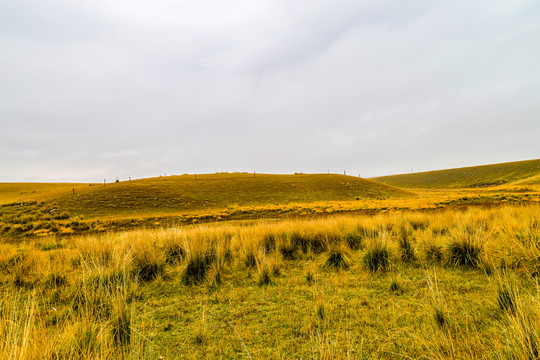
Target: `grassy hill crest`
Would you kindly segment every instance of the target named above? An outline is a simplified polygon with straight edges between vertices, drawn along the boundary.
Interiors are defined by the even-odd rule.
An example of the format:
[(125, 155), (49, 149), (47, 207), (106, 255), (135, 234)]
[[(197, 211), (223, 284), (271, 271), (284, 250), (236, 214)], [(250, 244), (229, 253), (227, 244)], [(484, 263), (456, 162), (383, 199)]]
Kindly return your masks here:
[(152, 178), (109, 184), (105, 186), (93, 186), (56, 198), (57, 203), (64, 209), (80, 214), (91, 215), (104, 210), (108, 213), (140, 212), (144, 211), (159, 212), (168, 212), (181, 210), (212, 209), (225, 208), (235, 205), (242, 206), (247, 205), (286, 204), (296, 202), (335, 201), (409, 196), (408, 192), (370, 180), (349, 176), (330, 174), (308, 174), (284, 175), (234, 173), (221, 173), (217, 174), (185, 175)]
[(487, 165), (423, 172), (407, 174), (394, 175), (371, 178), (374, 180), (389, 185), (401, 188), (474, 188), (489, 187), (503, 185), (531, 185), (540, 184), (540, 159), (532, 160), (511, 162)]

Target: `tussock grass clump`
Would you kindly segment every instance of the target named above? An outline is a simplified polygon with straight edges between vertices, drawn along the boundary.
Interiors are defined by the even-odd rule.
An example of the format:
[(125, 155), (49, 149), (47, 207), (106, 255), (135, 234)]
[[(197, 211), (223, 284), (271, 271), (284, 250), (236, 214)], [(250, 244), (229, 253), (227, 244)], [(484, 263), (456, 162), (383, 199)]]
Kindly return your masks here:
[(390, 292), (399, 295), (404, 293), (404, 290), (397, 278), (394, 278), (391, 282), (389, 288)]
[(449, 264), (454, 265), (461, 266), (469, 268), (475, 268), (479, 266), (480, 262), (481, 248), (478, 244), (473, 241), (469, 239), (452, 239), (447, 245), (445, 251), (446, 255), (446, 259)]
[(448, 324), (448, 320), (443, 310), (439, 307), (435, 307), (433, 310), (433, 316), (435, 323), (439, 328), (443, 328)]
[(46, 277), (44, 282), (46, 286), (51, 287), (60, 287), (66, 284), (67, 284), (68, 280), (66, 276), (56, 271), (51, 271)]
[(326, 312), (326, 308), (324, 300), (322, 298), (318, 298), (315, 305), (315, 311), (316, 315), (319, 320), (323, 320), (325, 319), (327, 315)]
[(251, 249), (247, 251), (244, 256), (244, 264), (246, 268), (251, 269), (256, 267), (257, 265), (257, 257), (255, 253), (255, 250)]
[(439, 263), (443, 261), (444, 255), (443, 247), (439, 245), (433, 243), (429, 244), (425, 247), (425, 257), (428, 262), (435, 263)]
[(304, 277), (308, 285), (311, 285), (315, 282), (316, 278), (316, 271), (313, 266), (309, 266), (306, 270), (304, 274)]
[(101, 337), (99, 324), (86, 318), (82, 318), (76, 326), (73, 332), (71, 344), (68, 347), (70, 354), (74, 358), (81, 358), (85, 359), (98, 358), (103, 344)]
[(276, 246), (279, 241), (279, 236), (275, 234), (269, 233), (264, 236), (262, 240), (262, 246), (264, 250), (267, 254), (274, 252), (276, 250)]
[(181, 262), (184, 259), (186, 251), (185, 251), (183, 242), (178, 239), (171, 237), (165, 241), (162, 245), (162, 249), (165, 259), (166, 264), (173, 264)]
[(400, 251), (400, 255), (401, 259), (404, 263), (408, 263), (412, 262), (416, 260), (416, 256), (413, 245), (412, 230), (411, 228), (405, 226), (401, 226), (399, 231), (398, 240)]
[(115, 243), (113, 237), (92, 237), (89, 236), (78, 239), (75, 245), (78, 252), (79, 252), (82, 264), (97, 266), (108, 266), (113, 262), (115, 249)]
[(346, 234), (345, 233), (344, 239), (346, 243), (352, 251), (353, 250), (360, 250), (363, 246), (363, 235), (357, 232), (350, 232)]
[(390, 250), (387, 245), (380, 241), (372, 243), (367, 249), (363, 257), (363, 264), (366, 268), (372, 272), (387, 271), (390, 267), (390, 260), (391, 254)]
[(113, 344), (118, 347), (124, 347), (128, 346), (131, 342), (132, 336), (132, 315), (130, 310), (127, 304), (120, 299), (115, 306), (113, 312), (111, 321), (112, 323), (112, 334)]
[(310, 250), (311, 246), (311, 241), (309, 237), (304, 234), (303, 234), (299, 232), (295, 231), (290, 234), (290, 242), (293, 247), (293, 248), (301, 250), (303, 253), (307, 253)]
[(272, 283), (272, 275), (273, 271), (272, 267), (271, 262), (268, 258), (261, 258), (261, 259), (257, 261), (256, 281), (259, 286), (266, 286)]
[(143, 281), (151, 281), (164, 274), (165, 268), (165, 259), (161, 256), (161, 254), (153, 249), (149, 248), (142, 251), (137, 254), (136, 255), (133, 260), (133, 270), (138, 277)]
[(189, 285), (193, 285), (198, 284), (205, 280), (208, 271), (210, 266), (209, 261), (205, 253), (197, 251), (198, 252), (191, 252), (187, 254), (185, 266), (184, 270), (182, 274), (182, 279), (185, 284)]
[(497, 290), (497, 304), (500, 310), (507, 313), (511, 314), (515, 314), (517, 309), (517, 298), (515, 289), (504, 284), (500, 284)]
[(287, 260), (292, 260), (296, 259), (297, 255), (297, 250), (290, 238), (286, 238), (288, 239), (282, 239), (279, 244), (279, 251), (283, 258)]
[(344, 246), (338, 246), (333, 247), (328, 253), (325, 261), (323, 266), (327, 268), (331, 268), (340, 270), (349, 268), (351, 264), (350, 256), (347, 250)]

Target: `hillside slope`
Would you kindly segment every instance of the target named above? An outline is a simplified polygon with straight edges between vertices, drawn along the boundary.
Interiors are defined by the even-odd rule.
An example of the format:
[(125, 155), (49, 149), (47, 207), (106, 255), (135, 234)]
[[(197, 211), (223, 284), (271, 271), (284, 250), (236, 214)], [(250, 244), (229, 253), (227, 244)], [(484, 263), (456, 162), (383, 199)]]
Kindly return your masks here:
[(131, 214), (146, 212), (170, 212), (192, 210), (226, 208), (232, 206), (276, 204), (284, 204), (297, 202), (331, 201), (401, 197), (411, 195), (402, 190), (370, 180), (349, 176), (329, 174), (279, 175), (257, 174), (236, 173), (232, 174), (219, 174), (187, 175), (153, 178), (109, 184), (105, 186), (93, 186), (80, 189), (73, 194), (68, 192), (54, 201), (63, 210), (87, 216)]
[(484, 187), (494, 186), (506, 184), (540, 184), (540, 159), (532, 160), (460, 168), (425, 172), (377, 177), (371, 179), (389, 185), (402, 188), (461, 188)]
[(41, 201), (46, 201), (73, 191), (79, 191), (89, 187), (90, 184), (82, 183), (37, 183), (28, 182), (24, 183), (0, 183), (0, 205), (18, 202)]

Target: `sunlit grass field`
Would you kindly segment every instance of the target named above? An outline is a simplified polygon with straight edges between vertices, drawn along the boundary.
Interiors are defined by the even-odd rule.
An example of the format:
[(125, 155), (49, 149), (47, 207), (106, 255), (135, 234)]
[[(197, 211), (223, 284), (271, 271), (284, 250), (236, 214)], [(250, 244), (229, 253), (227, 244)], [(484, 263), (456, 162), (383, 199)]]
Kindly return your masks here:
[(535, 204), (523, 206), (501, 206), (489, 209), (448, 210), (367, 215), (336, 215), (314, 218), (273, 221), (261, 220), (248, 223), (218, 223), (78, 236), (36, 238), (0, 244), (0, 359), (115, 359), (119, 358), (164, 359), (238, 358), (265, 359), (377, 359), (381, 358), (470, 359), (538, 359), (540, 352), (540, 311), (538, 277), (540, 273), (540, 208)]

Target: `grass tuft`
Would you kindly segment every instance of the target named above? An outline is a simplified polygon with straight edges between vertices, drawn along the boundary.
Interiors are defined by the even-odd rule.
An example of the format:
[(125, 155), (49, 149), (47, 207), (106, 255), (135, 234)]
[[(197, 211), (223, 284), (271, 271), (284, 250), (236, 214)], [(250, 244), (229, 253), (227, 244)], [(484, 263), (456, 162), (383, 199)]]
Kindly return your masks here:
[(351, 262), (349, 254), (344, 246), (335, 246), (330, 250), (324, 263), (324, 267), (336, 269), (340, 270), (347, 269), (350, 267)]
[(363, 257), (363, 263), (366, 268), (372, 272), (387, 271), (390, 266), (390, 250), (386, 245), (381, 242), (376, 242), (367, 248), (367, 249)]
[(449, 242), (446, 248), (446, 254), (447, 262), (455, 266), (462, 266), (468, 268), (478, 268), (480, 261), (481, 250), (480, 246), (475, 243), (469, 239), (454, 239)]
[(120, 347), (125, 347), (129, 345), (131, 341), (132, 335), (132, 328), (131, 330), (132, 320), (131, 313), (126, 303), (122, 301), (118, 301), (118, 302), (114, 308), (112, 316), (112, 332), (113, 342), (115, 346)]
[(504, 312), (511, 314), (515, 314), (517, 309), (516, 294), (514, 289), (505, 285), (501, 285), (497, 290), (497, 304), (500, 309)]
[(354, 232), (350, 232), (346, 234), (345, 234), (344, 238), (346, 243), (352, 251), (353, 250), (360, 250), (363, 246), (363, 237), (360, 233)]

